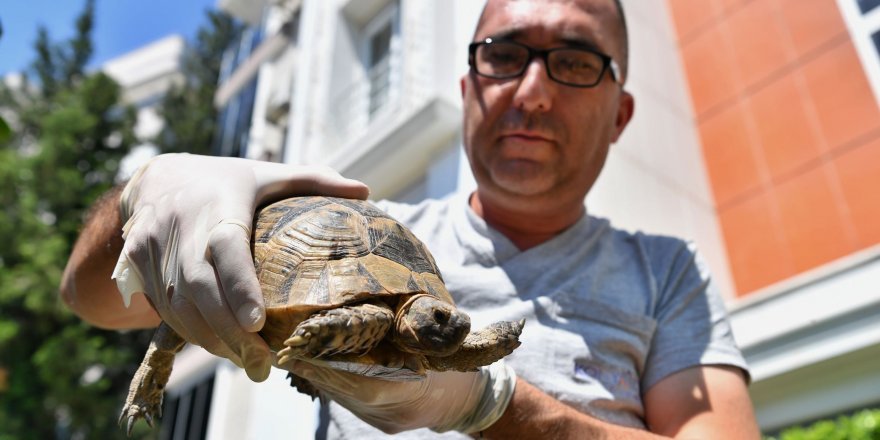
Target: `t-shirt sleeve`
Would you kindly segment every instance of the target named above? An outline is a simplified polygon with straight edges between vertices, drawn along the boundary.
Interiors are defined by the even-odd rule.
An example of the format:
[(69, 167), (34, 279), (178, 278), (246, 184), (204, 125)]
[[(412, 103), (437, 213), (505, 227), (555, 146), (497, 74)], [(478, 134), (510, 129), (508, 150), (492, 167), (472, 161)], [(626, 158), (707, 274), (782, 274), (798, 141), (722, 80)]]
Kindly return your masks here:
[(748, 377), (747, 365), (735, 341), (726, 308), (718, 290), (709, 273), (708, 268), (692, 244), (674, 240), (678, 245), (670, 246), (672, 239), (666, 239), (661, 251), (655, 246), (651, 257), (658, 297), (654, 314), (657, 325), (651, 344), (642, 381), (642, 389), (647, 390), (666, 376), (687, 368), (702, 365), (724, 365), (740, 367)]

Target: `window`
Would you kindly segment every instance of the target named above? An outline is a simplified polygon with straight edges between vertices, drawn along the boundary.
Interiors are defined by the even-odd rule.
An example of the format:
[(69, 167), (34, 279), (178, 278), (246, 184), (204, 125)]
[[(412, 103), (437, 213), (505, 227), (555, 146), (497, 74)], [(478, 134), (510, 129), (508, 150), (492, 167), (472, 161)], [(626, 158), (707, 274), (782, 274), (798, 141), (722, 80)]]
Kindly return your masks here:
[(875, 48), (877, 52), (877, 56), (880, 57), (880, 31), (877, 31), (872, 34), (872, 40)]
[(396, 37), (398, 25), (398, 10), (396, 2), (391, 2), (366, 24), (363, 34), (366, 47), (362, 48), (365, 72), (369, 89), (368, 94), (368, 120), (372, 121), (378, 113), (390, 103), (393, 85), (396, 81), (392, 76), (395, 67), (393, 59), (396, 51)]
[(345, 145), (367, 132), (376, 119), (391, 115), (398, 104), (401, 86), (402, 55), (400, 21), (400, 4), (398, 0), (348, 0), (340, 10), (342, 22), (337, 26), (333, 51), (327, 55), (333, 66), (329, 73), (329, 81), (331, 85), (328, 108), (328, 126), (333, 128), (326, 131), (330, 145), (339, 146)]
[(863, 14), (871, 11), (878, 6), (880, 6), (880, 0), (857, 0), (860, 11)]
[(390, 63), (392, 28), (392, 23), (389, 22), (384, 24), (378, 32), (371, 36), (370, 41), (370, 47), (367, 68), (367, 72), (370, 87), (369, 92), (369, 114), (371, 119), (378, 109), (387, 103), (390, 86)]
[(188, 390), (176, 396), (166, 396), (163, 403), (162, 417), (160, 421), (160, 439), (165, 440), (190, 439), (194, 440), (206, 438), (208, 421), (213, 393), (214, 375), (212, 374)]
[(836, 0), (844, 18), (867, 77), (877, 101), (880, 102), (880, 0)]
[[(247, 85), (221, 108), (218, 113), (218, 118), (213, 141), (213, 154), (221, 156), (246, 157), (246, 153), (253, 109), (256, 96), (256, 76), (248, 81)], [(239, 66), (245, 62), (259, 45), (263, 37), (261, 28), (246, 28), (238, 38), (237, 42), (233, 44), (224, 52), (218, 85), (228, 80)]]

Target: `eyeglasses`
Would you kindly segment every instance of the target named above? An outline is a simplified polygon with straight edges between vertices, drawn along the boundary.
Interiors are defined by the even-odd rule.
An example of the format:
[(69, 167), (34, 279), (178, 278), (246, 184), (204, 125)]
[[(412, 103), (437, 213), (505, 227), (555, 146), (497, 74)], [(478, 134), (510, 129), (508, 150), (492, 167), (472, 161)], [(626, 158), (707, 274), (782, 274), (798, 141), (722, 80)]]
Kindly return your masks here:
[(535, 57), (543, 59), (548, 76), (555, 81), (572, 87), (594, 87), (600, 82), (605, 72), (610, 69), (611, 79), (617, 82), (620, 77), (619, 66), (610, 56), (587, 48), (563, 47), (543, 50), (534, 48), (512, 41), (495, 41), (490, 37), (483, 41), (471, 43), (469, 47), (469, 64), (478, 75), (496, 79), (506, 79), (521, 76)]

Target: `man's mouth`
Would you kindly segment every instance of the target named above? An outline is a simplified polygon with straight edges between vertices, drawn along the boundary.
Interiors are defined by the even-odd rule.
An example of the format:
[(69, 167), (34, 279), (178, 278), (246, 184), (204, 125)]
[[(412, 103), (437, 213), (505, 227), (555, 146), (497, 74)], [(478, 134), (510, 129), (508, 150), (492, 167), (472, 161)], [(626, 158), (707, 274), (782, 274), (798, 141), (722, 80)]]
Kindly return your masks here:
[(540, 133), (529, 131), (514, 131), (510, 132), (502, 133), (501, 138), (509, 138), (526, 141), (535, 142), (552, 142), (552, 138), (548, 136), (544, 135)]

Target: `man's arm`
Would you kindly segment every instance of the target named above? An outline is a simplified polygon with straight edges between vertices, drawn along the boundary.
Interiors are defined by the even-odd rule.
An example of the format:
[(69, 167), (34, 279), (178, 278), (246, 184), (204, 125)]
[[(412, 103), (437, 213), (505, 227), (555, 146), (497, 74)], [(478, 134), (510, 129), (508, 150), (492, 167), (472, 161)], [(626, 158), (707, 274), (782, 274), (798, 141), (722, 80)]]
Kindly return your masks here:
[(153, 327), (159, 324), (159, 317), (143, 295), (133, 295), (131, 307), (126, 308), (115, 283), (110, 277), (123, 246), (122, 225), (119, 216), (119, 198), (124, 184), (105, 193), (92, 207), (81, 232), (72, 251), (63, 275), (60, 293), (61, 297), (71, 310), (88, 322), (99, 327), (116, 329)]
[(749, 439), (760, 439), (760, 434), (743, 372), (739, 368), (724, 366), (706, 366), (686, 369), (664, 378), (648, 390), (643, 399), (646, 410), (646, 422), (652, 431), (676, 438)]
[[(156, 325), (160, 318), (187, 341), (243, 366), (252, 380), (261, 381), (267, 377), (271, 366), (271, 351), (257, 333), (265, 319), (263, 301), (250, 250), (250, 230), (255, 209), (262, 204), (289, 196), (317, 194), (365, 199), (369, 189), (362, 183), (344, 178), (329, 168), (296, 166), (234, 158), (201, 156), (184, 154), (159, 155), (139, 169), (121, 193), (117, 190), (97, 203), (73, 251), (63, 278), (61, 293), (66, 303), (81, 317), (99, 326), (113, 328), (134, 328)], [(127, 309), (117, 289), (133, 302)], [(120, 233), (126, 220), (124, 244)]]
[(760, 437), (742, 373), (736, 368), (706, 366), (686, 369), (663, 379), (646, 392), (644, 399), (647, 423), (650, 432), (614, 425), (586, 415), (558, 401), (522, 379), (518, 379), (515, 392), (507, 409), (500, 419), (482, 433), (483, 438), (500, 438), (609, 439), (656, 439), (660, 438), (703, 439), (756, 439)]

